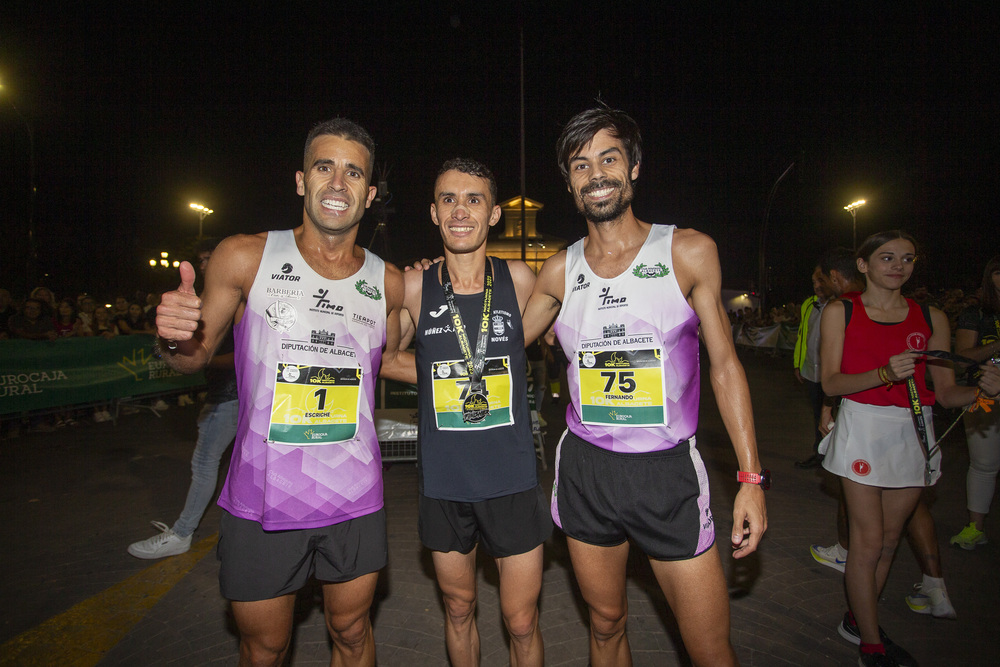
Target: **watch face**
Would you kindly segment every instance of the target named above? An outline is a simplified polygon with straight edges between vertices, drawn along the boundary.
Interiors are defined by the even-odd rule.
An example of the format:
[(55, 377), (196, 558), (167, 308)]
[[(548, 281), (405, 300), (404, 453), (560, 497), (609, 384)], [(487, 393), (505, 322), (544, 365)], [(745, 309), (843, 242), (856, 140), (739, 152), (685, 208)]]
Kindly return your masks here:
[(762, 469), (760, 475), (760, 480), (759, 484), (763, 490), (768, 490), (771, 485), (771, 471), (768, 469)]

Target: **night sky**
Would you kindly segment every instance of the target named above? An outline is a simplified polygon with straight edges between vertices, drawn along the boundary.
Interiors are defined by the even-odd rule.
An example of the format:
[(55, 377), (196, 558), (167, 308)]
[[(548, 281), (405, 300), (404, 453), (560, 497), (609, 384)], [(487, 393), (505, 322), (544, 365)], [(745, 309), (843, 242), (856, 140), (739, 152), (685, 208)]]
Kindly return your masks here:
[[(87, 7), (60, 11), (43, 3), (7, 2), (0, 11), (0, 201), (2, 284), (21, 296), (30, 288), (26, 274), (29, 149), (25, 118), (35, 134), (39, 281), (64, 294), (84, 290), (103, 295), (173, 286), (173, 276), (154, 275), (146, 261), (163, 249), (175, 256), (190, 246), (199, 224), (187, 203), (199, 200), (217, 211), (205, 220), (205, 234), (216, 236), (298, 226), (302, 203), (293, 190), (305, 136), (313, 123), (340, 114), (365, 125), (377, 142), (376, 167), (386, 175), (392, 196), (389, 229), (391, 261), (438, 254), (439, 240), (427, 214), (433, 177), (442, 161), (458, 155), (476, 157), (494, 168), (502, 200), (519, 194), (519, 24), (524, 23), (527, 196), (543, 203), (538, 229), (575, 241), (586, 231), (556, 167), (554, 145), (563, 123), (599, 98), (635, 117), (644, 135), (644, 157), (634, 209), (640, 219), (694, 227), (712, 235), (719, 245), (726, 287), (747, 288), (757, 281), (759, 239), (769, 192), (791, 162), (796, 165), (775, 190), (765, 245), (775, 300), (801, 299), (810, 292), (809, 273), (824, 247), (851, 244), (851, 217), (841, 207), (861, 197), (869, 201), (857, 217), (858, 240), (875, 231), (901, 226), (922, 241), (923, 260), (911, 285), (974, 287), (987, 258), (997, 252), (997, 129), (998, 23), (995, 9), (932, 10), (915, 3), (888, 14), (871, 6), (858, 12), (809, 9), (783, 14), (764, 4), (732, 12), (651, 8), (654, 3), (611, 2), (485, 3), (357, 3), (288, 1), (280, 3), (207, 3), (193, 13), (146, 3), (77, 3)], [(367, 246), (373, 229), (366, 218), (358, 241)]]

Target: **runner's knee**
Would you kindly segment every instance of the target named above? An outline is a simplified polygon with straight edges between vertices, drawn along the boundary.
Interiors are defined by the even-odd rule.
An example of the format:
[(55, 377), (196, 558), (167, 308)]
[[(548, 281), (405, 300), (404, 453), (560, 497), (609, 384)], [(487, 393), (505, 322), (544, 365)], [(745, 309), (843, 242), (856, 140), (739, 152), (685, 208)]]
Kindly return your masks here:
[(282, 642), (279, 637), (242, 637), (240, 645), (240, 667), (269, 667), (281, 665), (290, 643), (290, 637), (286, 636)]
[(330, 635), (334, 642), (348, 653), (357, 653), (361, 652), (369, 640), (371, 633), (371, 627), (368, 616), (366, 615), (361, 618), (357, 619), (352, 622), (343, 622), (339, 623), (334, 619), (328, 616), (327, 627)]
[(449, 618), (454, 625), (463, 625), (471, 620), (474, 615), (476, 608), (476, 598), (475, 594), (470, 595), (464, 594), (444, 593), (443, 596), (444, 605)]
[(508, 632), (515, 641), (527, 641), (533, 635), (537, 628), (538, 622), (538, 610), (535, 606), (512, 613), (504, 613), (504, 622)]
[(627, 619), (627, 607), (611, 607), (600, 609), (591, 607), (590, 613), (592, 633), (598, 642), (608, 641), (624, 633)]

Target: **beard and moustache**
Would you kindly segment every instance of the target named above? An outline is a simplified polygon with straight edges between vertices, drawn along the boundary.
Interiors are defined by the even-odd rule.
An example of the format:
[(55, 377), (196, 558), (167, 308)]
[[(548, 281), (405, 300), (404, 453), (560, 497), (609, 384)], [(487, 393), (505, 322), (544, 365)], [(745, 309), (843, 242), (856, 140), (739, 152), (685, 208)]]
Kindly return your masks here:
[[(634, 198), (634, 189), (632, 183), (625, 184), (616, 179), (603, 179), (603, 180), (589, 184), (581, 189), (576, 201), (578, 210), (589, 222), (600, 223), (612, 221), (621, 217), (629, 208)], [(586, 197), (587, 193), (613, 186), (616, 190), (617, 196), (598, 202), (589, 201)]]

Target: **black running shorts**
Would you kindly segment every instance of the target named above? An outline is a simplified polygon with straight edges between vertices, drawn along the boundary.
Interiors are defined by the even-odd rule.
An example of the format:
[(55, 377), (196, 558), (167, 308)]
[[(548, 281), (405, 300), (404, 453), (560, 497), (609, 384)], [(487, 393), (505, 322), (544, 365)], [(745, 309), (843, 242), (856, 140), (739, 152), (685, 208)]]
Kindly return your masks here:
[(419, 534), (423, 545), (434, 551), (468, 553), (480, 542), (489, 555), (498, 558), (526, 553), (543, 543), (551, 534), (553, 528), (547, 500), (539, 484), (531, 490), (476, 502), (461, 502), (435, 499), (419, 495)]
[(365, 516), (321, 528), (296, 530), (264, 531), (258, 522), (237, 517), (227, 512), (222, 513), (217, 556), (221, 563), (219, 577), (222, 596), (234, 601), (255, 601), (275, 598), (301, 589), (311, 576), (323, 583), (347, 582), (385, 567), (387, 560), (387, 544), (384, 509)]
[(597, 546), (616, 546), (630, 539), (649, 557), (659, 560), (682, 560), (694, 557), (709, 549), (715, 541), (714, 524), (709, 504), (709, 489), (706, 469), (692, 440), (684, 442), (669, 450), (641, 454), (612, 452), (590, 444), (567, 431), (557, 450), (553, 513), (555, 519), (568, 537)]

